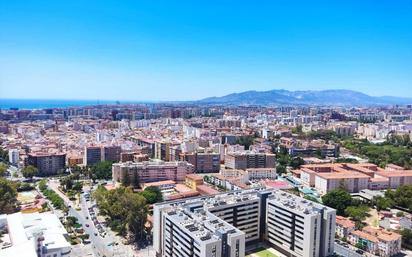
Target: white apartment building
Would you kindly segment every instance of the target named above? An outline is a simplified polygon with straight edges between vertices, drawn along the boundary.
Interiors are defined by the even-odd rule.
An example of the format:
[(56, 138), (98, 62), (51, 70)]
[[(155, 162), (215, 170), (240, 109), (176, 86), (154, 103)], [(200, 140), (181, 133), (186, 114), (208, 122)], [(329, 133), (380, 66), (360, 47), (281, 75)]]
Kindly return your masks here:
[(192, 212), (183, 208), (174, 208), (163, 213), (162, 221), (164, 229), (161, 243), (161, 256), (170, 257), (224, 257), (222, 256), (233, 257), (238, 256), (243, 257), (245, 250), (245, 234), (229, 224), (223, 221), (214, 215), (201, 209)]
[(336, 210), (314, 203), (297, 196), (281, 191), (274, 191), (267, 201), (266, 214), (266, 221), (267, 225), (266, 234), (267, 240), (278, 250), (288, 256), (305, 257), (320, 257), (332, 255), (334, 251), (335, 226)]
[(19, 150), (17, 149), (10, 149), (9, 152), (9, 161), (13, 166), (17, 166), (19, 162)]
[[(323, 257), (333, 253), (335, 226), (335, 210), (311, 202), (283, 191), (270, 190), (261, 188), (247, 190), (235, 191), (211, 196), (207, 196), (156, 204), (154, 205), (153, 242), (158, 257), (168, 256), (244, 256), (245, 245), (252, 246), (259, 242), (266, 240), (279, 250), (288, 256), (301, 257)], [(209, 223), (223, 224), (212, 227)], [(229, 246), (230, 252), (224, 249)], [(206, 236), (205, 240), (199, 239)], [(226, 231), (232, 231), (229, 235)], [(223, 227), (223, 232), (219, 230)]]
[(0, 250), (0, 257), (8, 257), (13, 256), (18, 257), (22, 256), (29, 257), (60, 257), (69, 256), (71, 249), (70, 243), (66, 241), (67, 232), (55, 214), (51, 213), (41, 213), (23, 214), (21, 212), (12, 214), (0, 216), (0, 226), (7, 231), (3, 239), (9, 240), (9, 247)]

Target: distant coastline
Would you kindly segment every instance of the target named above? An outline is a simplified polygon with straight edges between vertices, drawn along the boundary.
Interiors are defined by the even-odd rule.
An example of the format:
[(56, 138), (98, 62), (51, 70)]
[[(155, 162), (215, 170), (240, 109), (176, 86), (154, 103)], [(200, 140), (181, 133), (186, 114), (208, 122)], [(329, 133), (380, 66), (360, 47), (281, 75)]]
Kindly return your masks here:
[(65, 108), (69, 107), (88, 106), (93, 105), (112, 104), (116, 104), (118, 101), (101, 100), (103, 101), (97, 100), (71, 100), (63, 99), (65, 100), (53, 99), (0, 99), (0, 109), (8, 109), (12, 108), (25, 109), (33, 109), (56, 108)]

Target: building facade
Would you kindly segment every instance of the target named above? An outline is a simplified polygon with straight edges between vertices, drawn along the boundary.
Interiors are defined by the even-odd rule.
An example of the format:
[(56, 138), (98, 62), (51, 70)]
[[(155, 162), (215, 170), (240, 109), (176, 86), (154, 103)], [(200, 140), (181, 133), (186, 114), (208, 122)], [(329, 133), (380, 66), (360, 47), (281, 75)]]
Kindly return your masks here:
[(30, 165), (36, 167), (38, 170), (38, 176), (45, 176), (56, 175), (60, 170), (64, 169), (66, 161), (66, 154), (60, 153), (62, 154), (57, 154), (37, 153), (29, 153), (26, 160), (26, 165)]
[[(202, 231), (207, 231), (211, 239), (215, 237), (216, 241), (210, 242), (212, 249), (223, 249), (219, 251), (206, 251), (207, 256), (244, 256), (244, 250), (247, 246), (254, 247), (257, 243), (265, 241), (287, 256), (301, 257), (322, 257), (331, 255), (334, 251), (335, 219), (336, 213), (333, 209), (306, 200), (300, 197), (278, 190), (272, 190), (260, 188), (246, 190), (234, 191), (211, 196), (207, 196), (156, 204), (154, 206), (153, 241), (157, 256), (206, 256), (198, 249), (208, 249), (200, 247), (200, 243), (195, 243), (198, 239), (182, 228), (187, 225), (193, 224), (208, 226), (209, 222), (225, 224), (202, 228)], [(171, 254), (175, 248), (182, 249), (184, 244), (184, 252), (180, 255)], [(204, 216), (198, 224), (192, 220), (200, 213)], [(223, 231), (233, 231), (230, 235), (222, 236), (226, 232), (220, 232), (221, 227), (228, 228)], [(230, 252), (222, 250), (229, 245)], [(183, 237), (184, 239), (171, 239), (176, 236)], [(189, 224), (181, 223), (181, 220), (186, 220)], [(171, 219), (171, 215), (179, 217)]]

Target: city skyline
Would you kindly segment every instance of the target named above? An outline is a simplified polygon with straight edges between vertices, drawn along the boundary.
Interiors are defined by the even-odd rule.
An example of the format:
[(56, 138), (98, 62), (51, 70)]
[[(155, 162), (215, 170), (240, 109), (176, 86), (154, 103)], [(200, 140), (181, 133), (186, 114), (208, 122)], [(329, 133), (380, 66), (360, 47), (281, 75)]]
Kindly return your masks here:
[(288, 3), (236, 4), (232, 1), (206, 5), (170, 2), (159, 4), (129, 2), (120, 6), (112, 2), (96, 5), (73, 1), (63, 4), (50, 1), (18, 3), (2, 1), (0, 5), (0, 91), (1, 98), (120, 100), (139, 101), (163, 101), (194, 100), (250, 90), (264, 91), (274, 89), (303, 90), (346, 89), (359, 91), (374, 96), (388, 95), (410, 97), (412, 48), (412, 33), (409, 28), (412, 23), (412, 5), (409, 1), (353, 2), (343, 4), (315, 2), (293, 5)]

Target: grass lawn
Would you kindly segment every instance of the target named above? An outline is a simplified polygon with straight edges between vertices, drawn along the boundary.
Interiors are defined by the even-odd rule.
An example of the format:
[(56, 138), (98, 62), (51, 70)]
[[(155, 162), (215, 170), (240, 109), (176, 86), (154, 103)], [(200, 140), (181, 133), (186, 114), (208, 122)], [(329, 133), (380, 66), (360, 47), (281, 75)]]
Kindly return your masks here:
[[(261, 250), (261, 251), (253, 253), (255, 256), (264, 257), (279, 257), (268, 250)], [(253, 255), (248, 255), (248, 257), (252, 256)]]

